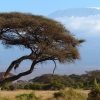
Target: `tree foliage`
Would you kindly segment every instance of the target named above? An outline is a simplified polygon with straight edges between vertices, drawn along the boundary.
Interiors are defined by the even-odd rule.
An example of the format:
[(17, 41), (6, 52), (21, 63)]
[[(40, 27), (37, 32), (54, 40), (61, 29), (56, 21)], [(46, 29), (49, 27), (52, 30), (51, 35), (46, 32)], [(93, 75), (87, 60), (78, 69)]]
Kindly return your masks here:
[[(31, 14), (27, 14), (14, 12), (12, 13), (0, 13), (0, 41), (2, 41), (3, 45), (7, 46), (8, 47), (16, 46), (21, 47), (19, 46), (26, 48), (30, 50), (30, 54), (29, 55), (25, 55), (17, 59), (11, 63), (6, 71), (4, 80), (2, 80), (2, 84), (4, 82), (13, 81), (18, 79), (23, 76), (30, 74), (33, 71), (36, 64), (42, 62), (49, 60), (51, 60), (55, 62), (55, 60), (57, 60), (62, 63), (67, 61), (68, 62), (72, 62), (76, 59), (79, 59), (79, 53), (77, 47), (82, 41), (75, 38), (65, 27), (58, 22), (55, 21), (41, 16), (36, 16)], [(27, 59), (32, 61), (32, 63), (30, 69), (26, 71), (12, 77), (6, 78), (7, 74), (14, 68), (15, 69), (19, 67), (20, 63)]]

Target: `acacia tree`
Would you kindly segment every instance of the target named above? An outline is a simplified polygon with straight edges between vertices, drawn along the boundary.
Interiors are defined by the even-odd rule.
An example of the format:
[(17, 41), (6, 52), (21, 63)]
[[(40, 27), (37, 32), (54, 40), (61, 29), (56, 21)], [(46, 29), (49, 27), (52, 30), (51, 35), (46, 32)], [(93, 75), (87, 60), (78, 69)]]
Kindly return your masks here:
[[(4, 84), (3, 83), (16, 80), (23, 76), (30, 74), (34, 69), (36, 64), (47, 61), (47, 60), (51, 60), (55, 62), (57, 60), (62, 63), (66, 62), (72, 62), (76, 59), (79, 59), (79, 53), (77, 49), (77, 47), (82, 41), (79, 40), (72, 36), (69, 31), (65, 29), (65, 27), (58, 22), (55, 21), (41, 16), (36, 16), (31, 14), (17, 13), (0, 13), (0, 41), (2, 41), (3, 45), (10, 46), (10, 47), (15, 46), (21, 46), (30, 50), (32, 52), (28, 55), (25, 55), (19, 58), (14, 61), (12, 61), (5, 73), (4, 78), (0, 83)], [(27, 60), (31, 60), (32, 63), (29, 69), (29, 70), (20, 73), (11, 77), (7, 77), (7, 76), (11, 71), (14, 67), (14, 69), (18, 68), (22, 61)]]

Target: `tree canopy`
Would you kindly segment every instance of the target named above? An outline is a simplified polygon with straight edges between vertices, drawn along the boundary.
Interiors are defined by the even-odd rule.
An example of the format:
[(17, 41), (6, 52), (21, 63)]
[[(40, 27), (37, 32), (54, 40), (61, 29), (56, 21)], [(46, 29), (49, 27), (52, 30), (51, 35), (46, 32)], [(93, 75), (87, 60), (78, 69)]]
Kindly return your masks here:
[[(10, 47), (15, 46), (21, 46), (30, 50), (31, 51), (29, 55), (25, 55), (17, 59), (11, 63), (6, 71), (4, 79), (3, 78), (2, 83), (4, 82), (13, 81), (20, 78), (21, 77), (29, 74), (33, 71), (36, 64), (42, 62), (44, 62), (48, 60), (51, 60), (55, 62), (57, 60), (62, 63), (67, 62), (72, 62), (77, 59), (79, 59), (79, 53), (77, 47), (82, 41), (77, 39), (60, 23), (51, 19), (46, 18), (41, 16), (31, 15), (33, 14), (29, 14), (14, 12), (12, 13), (0, 13), (0, 41), (2, 41), (3, 45), (5, 45)], [(26, 71), (13, 76), (14, 77), (7, 77), (7, 75), (14, 67), (14, 69), (18, 68), (21, 62), (28, 59), (32, 61), (32, 63), (29, 70)]]

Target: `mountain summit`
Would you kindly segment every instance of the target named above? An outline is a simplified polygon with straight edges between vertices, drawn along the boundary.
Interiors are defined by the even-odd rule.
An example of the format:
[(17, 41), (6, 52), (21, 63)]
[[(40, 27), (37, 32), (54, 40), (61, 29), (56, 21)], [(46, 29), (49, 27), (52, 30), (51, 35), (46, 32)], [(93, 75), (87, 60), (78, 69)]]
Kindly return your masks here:
[(81, 16), (79, 17), (83, 16), (96, 15), (100, 15), (100, 9), (95, 7), (90, 7), (88, 8), (68, 8), (70, 9), (56, 11), (50, 14), (49, 17), (54, 18), (68, 16), (68, 17), (71, 16)]

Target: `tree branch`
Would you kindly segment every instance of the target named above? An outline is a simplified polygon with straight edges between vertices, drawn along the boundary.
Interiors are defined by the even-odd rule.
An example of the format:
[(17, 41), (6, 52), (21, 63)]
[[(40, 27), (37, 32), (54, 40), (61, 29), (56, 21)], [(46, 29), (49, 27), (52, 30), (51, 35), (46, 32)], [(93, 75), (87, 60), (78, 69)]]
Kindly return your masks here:
[(31, 56), (29, 55), (25, 55), (27, 56), (23, 56), (16, 60), (12, 62), (6, 71), (4, 77), (6, 77), (12, 69), (12, 68), (16, 69), (23, 60), (30, 59)]
[(55, 67), (54, 65), (53, 74), (54, 74), (57, 67), (55, 60), (53, 60)]
[[(31, 71), (33, 71), (36, 64), (40, 62), (42, 62), (48, 60), (58, 60), (53, 58), (53, 57), (47, 57), (43, 59), (41, 59), (36, 61), (36, 60), (33, 61), (31, 66), (29, 70), (26, 71), (18, 74), (19, 75), (16, 75), (2, 79), (0, 82), (0, 86), (1, 86), (6, 83), (9, 82), (14, 81), (20, 78), (21, 77), (29, 74), (33, 72)], [(13, 68), (12, 65), (11, 67)], [(23, 57), (24, 57), (24, 56), (23, 55)], [(10, 69), (11, 69), (11, 68), (10, 67)]]
[(36, 62), (37, 61), (33, 61), (31, 66), (30, 69), (24, 72), (20, 73), (17, 75), (12, 76), (4, 79), (0, 81), (0, 82), (1, 87), (2, 85), (8, 82), (14, 81), (20, 78), (21, 77), (29, 74), (32, 73), (32, 72), (34, 69)]

